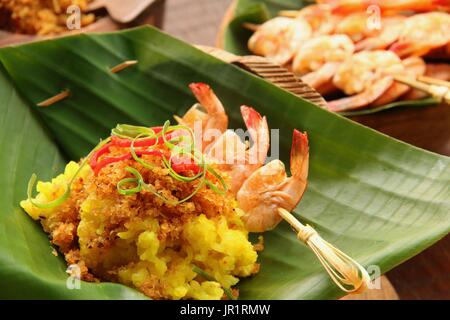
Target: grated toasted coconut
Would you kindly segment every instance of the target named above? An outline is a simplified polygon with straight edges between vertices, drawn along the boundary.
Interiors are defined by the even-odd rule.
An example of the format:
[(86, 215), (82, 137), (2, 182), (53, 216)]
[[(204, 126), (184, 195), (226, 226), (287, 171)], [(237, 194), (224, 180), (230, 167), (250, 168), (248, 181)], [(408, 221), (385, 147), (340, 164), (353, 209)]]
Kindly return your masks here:
[(262, 252), (264, 249), (264, 239), (262, 235), (261, 235), (259, 236), (258, 237), (258, 241), (257, 243), (253, 245), (254, 250), (258, 252)]

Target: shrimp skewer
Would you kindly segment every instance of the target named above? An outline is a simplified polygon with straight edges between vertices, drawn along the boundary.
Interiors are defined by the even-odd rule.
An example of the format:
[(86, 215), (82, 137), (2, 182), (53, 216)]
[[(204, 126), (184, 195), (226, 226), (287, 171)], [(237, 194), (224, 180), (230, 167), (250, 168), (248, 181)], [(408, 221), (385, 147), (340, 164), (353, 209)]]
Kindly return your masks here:
[(301, 77), (301, 80), (313, 88), (322, 95), (328, 94), (337, 90), (337, 89), (332, 82), (333, 77), (336, 73), (339, 67), (340, 63), (336, 62), (326, 62), (321, 68), (316, 71), (311, 72)]
[(329, 102), (329, 110), (334, 111), (340, 111), (356, 109), (364, 107), (372, 103), (376, 100), (392, 86), (394, 80), (392, 76), (398, 74), (402, 74), (405, 68), (400, 58), (390, 51), (376, 50), (378, 51), (365, 51), (357, 53), (343, 63), (334, 77), (333, 82), (337, 87), (345, 92), (349, 97)]
[(239, 206), (245, 213), (242, 220), (246, 223), (247, 229), (251, 232), (264, 232), (273, 229), (281, 222), (282, 218), (278, 212), (278, 208), (283, 208), (289, 211), (293, 210), (299, 203), (306, 189), (309, 165), (309, 147), (307, 135), (295, 130), (293, 136), (291, 155), (291, 167), (292, 177), (287, 177), (286, 171), (283, 163), (279, 160), (275, 160), (255, 171), (243, 184), (237, 195), (237, 199)]
[(393, 76), (386, 76), (376, 82), (370, 87), (364, 91), (358, 94), (348, 97), (328, 102), (328, 108), (330, 111), (337, 112), (359, 109), (367, 106), (378, 99), (391, 87), (394, 82)]
[[(380, 97), (372, 103), (372, 107), (382, 106), (392, 102), (404, 95), (411, 90), (410, 86), (397, 82), (396, 82), (391, 85), (391, 87), (384, 92), (381, 97)], [(421, 58), (417, 57), (412, 57), (406, 59), (402, 62), (405, 67), (405, 71), (403, 74), (407, 76), (412, 78), (416, 78), (425, 74), (426, 68), (426, 64)]]
[[(446, 81), (450, 81), (450, 65), (442, 63), (440, 64), (427, 64), (426, 69), (425, 76), (438, 80)], [(403, 95), (403, 100), (417, 100), (422, 99), (428, 96), (429, 94), (421, 90), (415, 89), (408, 92), (404, 97)]]
[(401, 33), (404, 27), (404, 23), (407, 17), (399, 16), (394, 16), (392, 17), (384, 17), (381, 22), (381, 30), (372, 35), (370, 35), (364, 39), (356, 43), (356, 51), (371, 50), (378, 50), (387, 48), (399, 39)]
[(230, 189), (232, 193), (236, 194), (244, 182), (252, 173), (263, 165), (266, 159), (270, 144), (269, 131), (266, 117), (262, 116), (252, 108), (246, 106), (242, 106), (241, 111), (244, 121), (248, 129), (250, 135), (254, 143), (251, 147), (247, 149), (247, 145), (241, 141), (241, 139), (234, 131), (228, 130), (207, 150), (207, 158), (215, 162), (219, 170), (225, 173), (229, 176), (231, 183)]
[(292, 19), (284, 17), (277, 17), (266, 22), (258, 27), (256, 31), (249, 40), (248, 45), (249, 49), (254, 53), (265, 57), (280, 65), (284, 65), (291, 61), (294, 55), (305, 40), (310, 38), (312, 34), (312, 29), (308, 22), (303, 19)]
[(237, 195), (238, 204), (244, 212), (243, 220), (249, 232), (263, 232), (273, 229), (284, 219), (296, 230), (298, 239), (304, 242), (315, 254), (331, 278), (341, 290), (352, 294), (361, 293), (367, 288), (370, 278), (366, 270), (356, 261), (323, 239), (312, 227), (301, 224), (289, 211), (293, 210), (299, 203), (306, 189), (309, 166), (309, 145), (307, 135), (294, 130), (291, 154), (291, 168), (292, 176), (288, 178), (282, 161), (277, 160), (273, 161), (256, 171), (247, 179)]
[(318, 0), (318, 4), (326, 4), (331, 6), (334, 13), (345, 14), (364, 11), (371, 5), (376, 5), (384, 12), (394, 13), (395, 12), (410, 11), (423, 12), (439, 10), (446, 11), (450, 11), (450, 3), (446, 0), (394, 0), (396, 1), (388, 0), (372, 0), (368, 1), (360, 0)]
[[(394, 68), (389, 72), (380, 73), (375, 70), (372, 76), (374, 80), (373, 84), (367, 83), (365, 89), (357, 94), (349, 97), (329, 102), (328, 106), (331, 111), (344, 111), (358, 109), (369, 105), (374, 106), (379, 106), (384, 105), (396, 100), (407, 93), (411, 88), (407, 85), (400, 83), (394, 81), (392, 75), (406, 75), (410, 77), (415, 78), (424, 74), (426, 67), (425, 63), (420, 57), (412, 57), (401, 61), (403, 68), (400, 68), (394, 64)], [(377, 72), (382, 78), (377, 81)], [(365, 72), (360, 70), (361, 73)]]
[[(189, 87), (201, 105), (197, 104), (192, 107), (182, 118), (175, 116), (175, 118), (179, 123), (187, 126), (193, 130), (196, 136), (196, 140), (202, 151), (206, 149), (210, 145), (224, 132), (228, 129), (228, 117), (222, 104), (211, 88), (207, 85), (203, 83), (192, 83)], [(201, 107), (206, 108), (206, 113), (199, 108)]]
[(341, 63), (352, 55), (354, 51), (354, 47), (353, 43), (349, 37), (345, 35), (333, 35), (329, 36), (321, 36), (308, 40), (305, 43), (296, 55), (293, 64), (293, 72), (300, 75), (303, 75), (302, 80), (309, 85), (316, 89), (323, 87), (331, 81), (338, 68)]
[(427, 54), (434, 49), (447, 46), (450, 41), (450, 14), (439, 12), (432, 12), (430, 13), (418, 14), (408, 18), (404, 23), (404, 27), (397, 42), (392, 45), (391, 50), (401, 57), (416, 56), (422, 56)]
[(364, 12), (359, 12), (357, 13), (353, 13), (349, 15), (342, 17), (335, 29), (335, 34), (344, 34), (349, 37), (356, 43), (370, 36), (375, 36), (379, 31), (375, 29), (369, 29), (367, 23), (368, 15)]
[(310, 5), (305, 7), (297, 11), (291, 10), (282, 11), (278, 14), (281, 16), (306, 20), (312, 28), (314, 35), (327, 35), (332, 34), (340, 18), (339, 16), (333, 14), (329, 5), (323, 4), (317, 5)]

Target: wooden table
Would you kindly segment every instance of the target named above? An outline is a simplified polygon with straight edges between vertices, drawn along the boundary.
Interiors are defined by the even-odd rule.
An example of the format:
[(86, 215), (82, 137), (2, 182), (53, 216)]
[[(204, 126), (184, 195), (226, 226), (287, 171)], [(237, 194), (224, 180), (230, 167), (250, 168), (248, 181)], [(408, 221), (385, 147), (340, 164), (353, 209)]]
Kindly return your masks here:
[[(348, 299), (450, 299), (450, 237), (447, 237), (432, 247), (387, 273), (387, 279), (382, 280), (382, 290), (373, 291), (367, 295), (356, 297), (348, 297)], [(450, 106), (438, 106), (419, 109), (399, 110), (376, 115), (359, 117), (354, 120), (404, 141), (429, 150), (450, 156)], [(215, 44), (216, 37), (222, 18), (232, 0), (167, 0), (164, 21), (164, 30), (191, 43), (211, 46)]]

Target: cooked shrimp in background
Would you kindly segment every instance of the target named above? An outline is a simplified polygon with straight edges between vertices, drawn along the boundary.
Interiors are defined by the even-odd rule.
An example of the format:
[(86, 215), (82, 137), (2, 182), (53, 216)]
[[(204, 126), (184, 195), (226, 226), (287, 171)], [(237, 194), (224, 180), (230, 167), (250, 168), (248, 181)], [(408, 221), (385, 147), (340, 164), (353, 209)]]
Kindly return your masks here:
[(312, 34), (312, 28), (306, 20), (302, 19), (294, 19), (283, 17), (278, 17), (267, 22), (259, 27), (257, 31), (252, 36), (249, 41), (249, 49), (259, 55), (265, 56), (274, 62), (283, 65), (291, 61), (294, 55), (303, 43), (303, 41), (310, 38)]
[(303, 75), (303, 81), (315, 88), (319, 88), (330, 81), (339, 65), (350, 57), (351, 57), (355, 49), (353, 43), (347, 35), (326, 35), (310, 39), (305, 42), (301, 50), (299, 50), (294, 59), (293, 66), (293, 72), (299, 75)]
[[(418, 94), (416, 89), (411, 95), (412, 88), (407, 84), (398, 82), (400, 76), (413, 80), (424, 75), (428, 64), (436, 65), (436, 62), (447, 66), (450, 59), (450, 2), (442, 0), (408, 0), (396, 1), (378, 0), (370, 1), (371, 8), (367, 2), (359, 0), (321, 0), (316, 4), (307, 6), (297, 11), (290, 10), (280, 11), (280, 17), (270, 20), (259, 27), (249, 42), (249, 48), (253, 53), (271, 58), (268, 50), (255, 50), (255, 37), (261, 43), (272, 44), (271, 48), (287, 48), (280, 64), (299, 76), (306, 83), (330, 100), (331, 93), (334, 100), (329, 102), (329, 110), (339, 112), (381, 106), (407, 98), (423, 97), (427, 94)], [(289, 19), (302, 22), (302, 37), (298, 36), (295, 46), (289, 46), (284, 36), (273, 37), (277, 29), (270, 26), (280, 19)], [(296, 37), (289, 32), (289, 40)]]

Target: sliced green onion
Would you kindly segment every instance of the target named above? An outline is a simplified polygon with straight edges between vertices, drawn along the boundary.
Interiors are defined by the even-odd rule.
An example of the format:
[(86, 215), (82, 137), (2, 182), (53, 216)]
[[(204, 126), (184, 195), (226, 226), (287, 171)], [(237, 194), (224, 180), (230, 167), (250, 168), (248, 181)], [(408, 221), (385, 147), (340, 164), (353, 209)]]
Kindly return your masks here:
[[(198, 267), (194, 265), (192, 269), (193, 271), (205, 279), (205, 280), (210, 281), (218, 282), (214, 277), (205, 271)], [(232, 300), (236, 300), (236, 298), (232, 293), (232, 292), (231, 288), (226, 288), (221, 284), (219, 283), (223, 289), (228, 299)]]
[(34, 201), (32, 195), (34, 186), (37, 180), (37, 175), (33, 173), (28, 183), (27, 194), (28, 199), (32, 205), (38, 208), (43, 209), (51, 209), (57, 207), (61, 205), (70, 197), (71, 191), (71, 187), (73, 183), (81, 171), (85, 166), (88, 162), (91, 156), (99, 149), (111, 141), (111, 137), (102, 141), (89, 153), (87, 157), (83, 160), (78, 169), (67, 185), (64, 194), (58, 198), (50, 202), (46, 203), (41, 203)]
[(119, 137), (124, 138), (133, 138), (141, 134), (151, 134), (152, 131), (154, 135), (154, 133), (153, 129), (146, 127), (135, 126), (122, 124), (118, 124), (112, 131), (112, 134)]
[(163, 156), (162, 158), (164, 166), (168, 169), (169, 173), (169, 175), (173, 177), (175, 179), (182, 182), (191, 182), (196, 180), (200, 178), (205, 175), (205, 168), (193, 177), (189, 177), (183, 176), (179, 174), (172, 168), (170, 160), (168, 160)]
[(222, 190), (218, 188), (212, 183), (207, 179), (206, 182), (207, 185), (215, 192), (222, 195), (227, 193), (226, 192), (228, 191), (228, 187), (223, 178), (220, 174), (215, 171), (212, 167), (208, 165), (207, 168), (208, 172), (210, 173), (218, 180), (222, 187)]
[[(146, 168), (151, 170), (152, 169), (155, 167), (151, 164), (146, 162), (139, 157), (136, 154), (134, 145), (137, 140), (142, 137), (146, 136), (150, 138), (154, 138), (157, 139), (156, 136), (155, 132), (151, 129), (151, 130), (153, 133), (152, 135), (142, 134), (141, 134), (137, 136), (132, 140), (130, 148), (131, 154), (134, 160), (139, 163)], [(156, 140), (155, 145), (157, 142)], [(151, 147), (147, 148), (150, 149)]]
[[(132, 195), (138, 193), (142, 190), (142, 186), (140, 180), (133, 178), (128, 178), (120, 181), (117, 185), (117, 189), (119, 193), (119, 194), (127, 196)], [(123, 188), (121, 187), (127, 184), (136, 184), (136, 187), (134, 188)]]
[[(196, 188), (192, 194), (185, 198), (179, 201), (175, 201), (168, 199), (159, 193), (157, 191), (154, 186), (150, 184), (146, 184), (143, 180), (143, 178), (139, 171), (131, 167), (127, 167), (126, 170), (131, 173), (136, 177), (134, 178), (127, 178), (120, 181), (118, 185), (118, 189), (120, 194), (126, 195), (130, 195), (141, 192), (143, 190), (153, 193), (156, 196), (160, 198), (164, 201), (175, 206), (185, 202), (195, 196), (204, 184), (203, 180)], [(133, 182), (136, 183), (138, 187), (131, 189), (123, 189), (121, 188), (124, 184)]]
[(41, 209), (51, 209), (57, 207), (61, 205), (69, 198), (71, 191), (70, 184), (67, 185), (64, 194), (58, 198), (50, 202), (43, 204), (45, 203), (39, 203), (33, 200), (32, 195), (33, 189), (37, 179), (37, 175), (33, 173), (28, 183), (27, 193), (28, 199), (31, 203), (34, 206)]
[[(194, 133), (191, 128), (188, 127), (184, 125), (180, 125), (170, 126), (170, 122), (169, 120), (165, 122), (165, 123), (162, 130), (162, 137), (164, 142), (167, 147), (171, 150), (175, 148), (180, 148), (179, 146), (171, 143), (167, 140), (166, 135), (167, 133), (172, 132), (178, 130), (183, 130), (188, 132), (190, 137), (190, 142), (189, 148), (184, 147), (184, 150), (189, 151), (191, 151), (187, 153), (192, 153), (193, 150), (195, 150), (195, 137)], [(181, 140), (187, 139), (185, 138), (181, 138), (186, 136), (180, 136)]]

